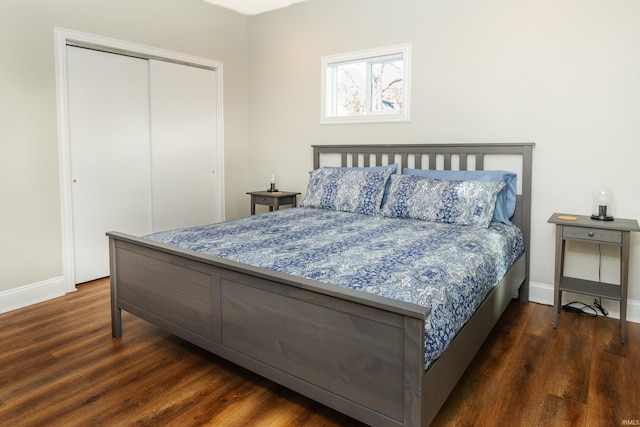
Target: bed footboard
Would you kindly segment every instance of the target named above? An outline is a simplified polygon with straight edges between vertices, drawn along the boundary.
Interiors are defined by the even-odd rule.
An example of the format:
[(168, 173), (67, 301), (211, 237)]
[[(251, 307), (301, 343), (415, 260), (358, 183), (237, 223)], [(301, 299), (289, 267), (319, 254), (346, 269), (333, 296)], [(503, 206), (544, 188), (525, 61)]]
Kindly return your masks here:
[(122, 337), (121, 309), (125, 310), (216, 354), (348, 415), (372, 425), (421, 425), (421, 383), (424, 372), (424, 320), (430, 310), (426, 308), (347, 291), (311, 281), (246, 266), (210, 257), (196, 258), (179, 250), (119, 233), (108, 233), (110, 238), (113, 337)]

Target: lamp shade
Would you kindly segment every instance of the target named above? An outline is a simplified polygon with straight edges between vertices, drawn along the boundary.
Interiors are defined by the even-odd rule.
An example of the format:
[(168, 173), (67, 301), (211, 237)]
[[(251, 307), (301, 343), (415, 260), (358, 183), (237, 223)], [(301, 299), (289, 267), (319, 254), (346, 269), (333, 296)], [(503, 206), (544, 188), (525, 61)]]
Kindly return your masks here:
[(277, 176), (275, 172), (271, 171), (269, 174), (268, 180), (269, 182), (269, 186), (267, 191), (272, 192), (276, 192), (278, 191), (276, 186), (277, 182)]
[(592, 219), (610, 221), (614, 219), (613, 214), (613, 192), (610, 187), (601, 187), (594, 191), (593, 196), (593, 200)]

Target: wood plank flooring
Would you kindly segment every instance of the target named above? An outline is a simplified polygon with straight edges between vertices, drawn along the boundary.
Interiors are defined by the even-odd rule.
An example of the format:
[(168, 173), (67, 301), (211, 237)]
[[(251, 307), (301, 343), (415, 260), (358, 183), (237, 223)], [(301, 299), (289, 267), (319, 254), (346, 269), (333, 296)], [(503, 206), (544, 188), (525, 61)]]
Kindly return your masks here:
[[(117, 340), (111, 339), (108, 279), (80, 286), (78, 292), (50, 301), (0, 315), (0, 426), (202, 426), (360, 426), (358, 422), (210, 354), (128, 314), (123, 312), (124, 338)], [(561, 312), (558, 330), (551, 327), (551, 307), (513, 301), (434, 421), (433, 426), (610, 426), (633, 425), (640, 419), (640, 324), (630, 323), (627, 344), (619, 344), (619, 321), (601, 317), (596, 318)]]

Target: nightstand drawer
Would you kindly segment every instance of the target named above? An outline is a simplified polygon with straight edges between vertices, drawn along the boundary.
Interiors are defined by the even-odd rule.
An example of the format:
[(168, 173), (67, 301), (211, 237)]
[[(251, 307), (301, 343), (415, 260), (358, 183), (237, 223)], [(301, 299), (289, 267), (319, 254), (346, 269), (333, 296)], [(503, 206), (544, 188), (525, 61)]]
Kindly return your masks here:
[(253, 200), (255, 204), (268, 205), (273, 206), (275, 203), (274, 198), (270, 197), (254, 196), (253, 195)]
[(597, 243), (616, 244), (620, 245), (622, 242), (622, 232), (617, 230), (609, 230), (586, 227), (581, 227), (573, 226), (569, 227), (565, 226), (562, 231), (564, 239), (590, 241)]

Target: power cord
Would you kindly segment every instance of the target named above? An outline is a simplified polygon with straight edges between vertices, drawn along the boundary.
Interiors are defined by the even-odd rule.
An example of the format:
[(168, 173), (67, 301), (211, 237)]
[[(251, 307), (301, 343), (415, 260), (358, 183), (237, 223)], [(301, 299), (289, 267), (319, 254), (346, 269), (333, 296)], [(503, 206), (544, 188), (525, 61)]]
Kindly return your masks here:
[[(601, 304), (601, 300), (595, 299), (593, 305), (589, 305), (578, 301), (571, 302), (564, 305), (562, 307), (565, 311), (570, 312), (574, 312), (584, 314), (592, 317), (596, 317), (599, 311), (604, 317), (608, 316), (608, 312)], [(601, 246), (602, 245), (598, 244), (598, 281), (602, 282), (601, 281), (602, 267), (602, 253)], [(577, 307), (573, 305), (581, 305)]]
[(598, 281), (602, 281), (601, 275), (602, 271), (602, 251), (601, 244), (598, 244), (598, 253), (599, 257), (598, 262)]
[[(602, 249), (601, 244), (598, 244), (598, 253), (599, 257), (598, 268), (598, 281), (602, 283)], [(600, 311), (602, 315), (606, 317), (608, 314), (607, 310), (604, 309), (601, 304), (601, 297), (600, 300), (596, 299), (594, 299), (594, 304), (596, 308)]]
[(594, 304), (596, 308), (600, 311), (603, 316), (608, 316), (608, 311), (601, 305), (601, 301), (599, 301), (596, 299), (594, 299)]
[(602, 307), (601, 303), (595, 298), (593, 305), (589, 305), (582, 302), (576, 301), (568, 303), (562, 306), (563, 310), (568, 312), (572, 312), (584, 314), (592, 317), (596, 317), (599, 311), (604, 317), (608, 316), (608, 311)]

